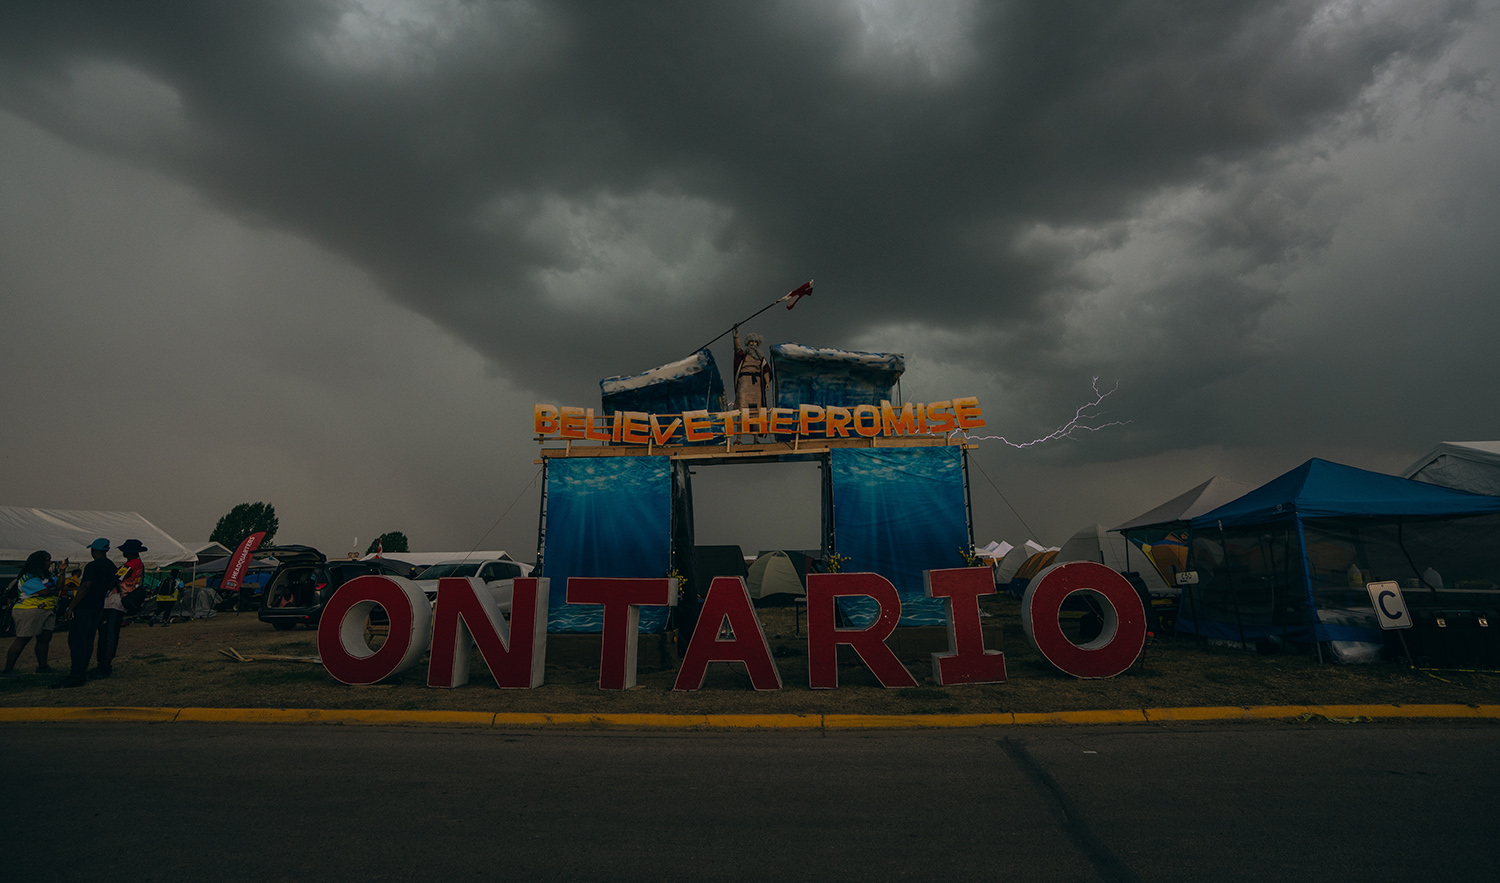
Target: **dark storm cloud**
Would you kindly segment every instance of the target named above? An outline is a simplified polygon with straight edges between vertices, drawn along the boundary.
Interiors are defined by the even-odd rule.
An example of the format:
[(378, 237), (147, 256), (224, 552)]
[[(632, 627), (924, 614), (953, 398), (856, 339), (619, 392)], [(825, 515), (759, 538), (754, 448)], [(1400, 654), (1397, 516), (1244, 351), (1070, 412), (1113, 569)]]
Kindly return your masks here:
[[(1257, 335), (1266, 314), (1285, 299), (1286, 268), (1327, 247), (1340, 207), (1322, 203), (1317, 157), (1381, 127), (1377, 86), (1420, 79), (1425, 99), (1482, 92), (1483, 74), (1427, 71), (1477, 14), (1473, 3), (796, 3), (348, 4), (344, 3), (12, 3), (0, 10), (0, 104), (77, 143), (124, 154), (189, 183), (232, 214), (304, 235), (368, 268), (399, 302), (449, 328), (523, 385), (575, 402), (603, 375), (638, 371), (674, 358), (810, 276), (819, 278), (818, 297), (792, 317), (766, 318), (772, 338), (848, 347), (903, 327), (949, 337), (948, 356), (1008, 392), (1007, 416), (1045, 430), (1040, 401), (1080, 399), (1091, 373), (1126, 377), (1139, 389), (1168, 381), (1205, 417), (1182, 443), (1208, 442), (1221, 424), (1213, 386), (1274, 354)], [(1171, 445), (1150, 397), (1125, 398), (1136, 420), (1112, 442), (1120, 454)], [(1154, 277), (1121, 290), (1118, 257), (1131, 248), (1157, 262)], [(123, 118), (80, 114), (79, 101), (137, 107)], [(1111, 327), (1139, 332), (1129, 345), (1110, 337)]]

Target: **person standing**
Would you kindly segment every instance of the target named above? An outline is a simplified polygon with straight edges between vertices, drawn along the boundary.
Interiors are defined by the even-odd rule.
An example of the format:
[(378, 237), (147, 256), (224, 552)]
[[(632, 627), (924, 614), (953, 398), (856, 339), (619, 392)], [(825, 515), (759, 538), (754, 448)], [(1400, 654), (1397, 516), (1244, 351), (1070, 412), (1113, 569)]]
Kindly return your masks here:
[(103, 537), (92, 542), (89, 547), (92, 559), (83, 571), (79, 588), (63, 615), (72, 620), (69, 632), (71, 663), (70, 674), (63, 680), (51, 686), (55, 688), (69, 688), (82, 686), (86, 683), (88, 666), (94, 649), (94, 639), (103, 611), (105, 599), (116, 587), (118, 579), (114, 565), (106, 555), (111, 543)]
[(35, 653), (38, 673), (52, 671), (47, 661), (49, 645), (56, 622), (55, 608), (58, 590), (51, 574), (51, 555), (45, 551), (36, 551), (29, 556), (17, 578), (20, 596), (12, 611), (15, 624), (15, 639), (7, 654), (2, 675), (10, 677), (26, 645), (35, 639)]
[(168, 572), (159, 582), (156, 591), (155, 599), (157, 604), (156, 611), (156, 616), (164, 627), (168, 625), (171, 613), (177, 603), (181, 583), (177, 576), (178, 572), (174, 569)]
[(126, 557), (125, 563), (118, 568), (116, 585), (105, 599), (102, 617), (98, 626), (99, 638), (95, 676), (108, 678), (112, 673), (112, 664), (118, 649), (119, 635), (127, 610), (127, 601), (136, 607), (140, 603), (138, 598), (132, 599), (133, 594), (140, 590), (145, 568), (139, 557), (139, 553), (148, 549), (136, 539), (129, 539), (115, 548)]

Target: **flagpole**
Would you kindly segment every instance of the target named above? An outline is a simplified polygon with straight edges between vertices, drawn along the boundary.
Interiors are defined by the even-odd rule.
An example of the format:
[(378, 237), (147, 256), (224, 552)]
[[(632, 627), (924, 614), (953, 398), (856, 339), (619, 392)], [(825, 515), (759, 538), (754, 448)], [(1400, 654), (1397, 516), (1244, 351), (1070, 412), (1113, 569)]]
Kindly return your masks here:
[(792, 309), (801, 297), (811, 296), (814, 282), (810, 279), (808, 282), (772, 302), (755, 313), (736, 323), (705, 344), (693, 350), (692, 353), (696, 353), (707, 348), (742, 325), (780, 303), (792, 299), (786, 309)]

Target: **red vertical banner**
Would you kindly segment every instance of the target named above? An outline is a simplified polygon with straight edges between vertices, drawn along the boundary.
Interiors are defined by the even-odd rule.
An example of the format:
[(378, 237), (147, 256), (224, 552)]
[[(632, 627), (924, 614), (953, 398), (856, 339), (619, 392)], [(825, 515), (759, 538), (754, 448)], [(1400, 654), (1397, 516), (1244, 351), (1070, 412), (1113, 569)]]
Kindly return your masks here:
[(259, 546), (265, 536), (265, 531), (260, 531), (252, 534), (244, 539), (236, 550), (221, 582), (221, 591), (239, 591), (243, 578), (248, 567), (253, 553)]

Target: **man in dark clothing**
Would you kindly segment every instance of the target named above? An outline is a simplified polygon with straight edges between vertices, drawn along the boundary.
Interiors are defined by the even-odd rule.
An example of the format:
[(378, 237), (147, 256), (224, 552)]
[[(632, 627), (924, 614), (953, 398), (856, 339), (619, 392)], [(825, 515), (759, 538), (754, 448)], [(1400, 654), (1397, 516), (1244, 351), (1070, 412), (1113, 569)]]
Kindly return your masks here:
[(127, 613), (138, 607), (144, 594), (141, 585), (144, 574), (144, 566), (138, 554), (148, 549), (137, 539), (128, 539), (117, 547), (127, 560), (116, 570), (117, 580), (114, 590), (106, 595), (98, 626), (98, 663), (94, 673), (97, 677), (109, 677), (112, 672), (112, 663), (117, 653), (120, 631)]
[(105, 598), (116, 586), (118, 579), (115, 566), (106, 555), (111, 543), (106, 538), (99, 538), (89, 545), (92, 559), (84, 569), (80, 585), (65, 613), (71, 620), (68, 636), (71, 654), (71, 668), (68, 677), (52, 686), (66, 688), (82, 686), (86, 682), (89, 663), (93, 654), (95, 634), (104, 609)]

